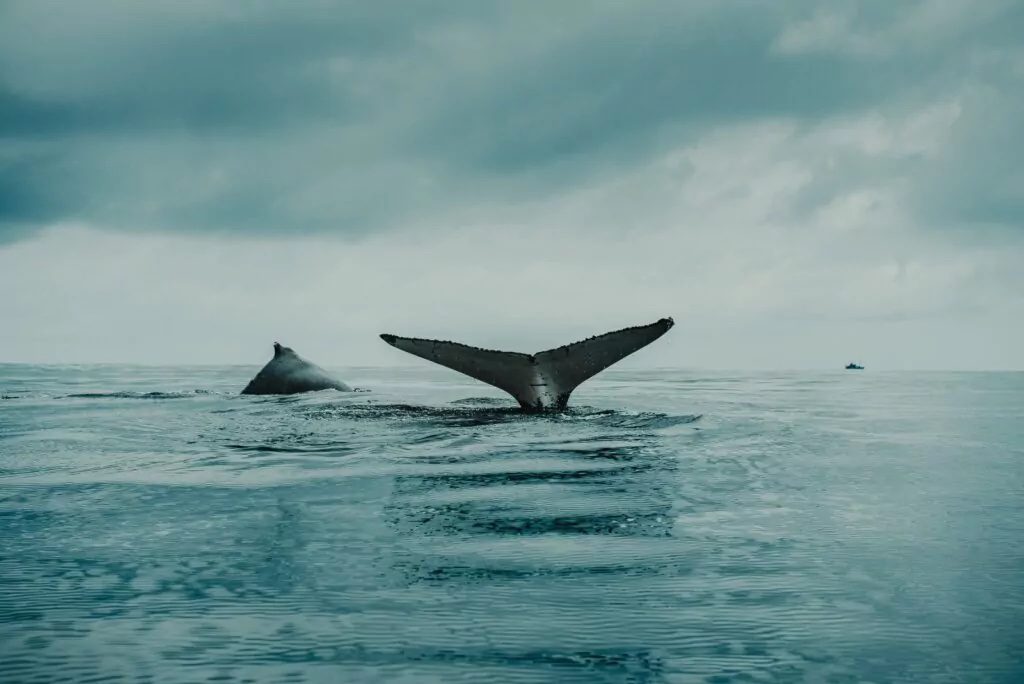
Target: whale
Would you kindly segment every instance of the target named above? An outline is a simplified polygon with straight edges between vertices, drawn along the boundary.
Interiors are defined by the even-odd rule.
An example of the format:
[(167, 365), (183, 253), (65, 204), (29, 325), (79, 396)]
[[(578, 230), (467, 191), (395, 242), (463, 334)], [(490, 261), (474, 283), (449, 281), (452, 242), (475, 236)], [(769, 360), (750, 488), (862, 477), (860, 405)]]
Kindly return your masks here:
[(292, 349), (275, 342), (273, 357), (242, 390), (241, 394), (261, 395), (272, 394), (293, 394), (328, 389), (343, 391), (351, 391), (350, 387), (317, 365), (301, 357)]
[(620, 329), (556, 348), (532, 354), (484, 349), (454, 342), (400, 336), (386, 333), (379, 335), (385, 342), (398, 349), (449, 368), (507, 392), (517, 400), (521, 408), (527, 411), (564, 411), (574, 389), (591, 377), (661, 337), (675, 324), (672, 318), (663, 318), (653, 323)]

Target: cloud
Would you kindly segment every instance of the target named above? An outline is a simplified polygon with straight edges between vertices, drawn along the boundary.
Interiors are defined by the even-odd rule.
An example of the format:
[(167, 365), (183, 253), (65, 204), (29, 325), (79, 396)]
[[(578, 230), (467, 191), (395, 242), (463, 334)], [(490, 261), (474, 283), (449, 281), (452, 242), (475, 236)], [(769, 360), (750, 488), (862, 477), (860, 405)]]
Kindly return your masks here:
[(0, 252), (0, 287), (24, 294), (0, 300), (0, 319), (14, 323), (0, 334), (5, 359), (161, 362), (261, 362), (274, 339), (283, 339), (316, 360), (335, 365), (408, 363), (376, 338), (382, 332), (457, 339), (486, 347), (536, 351), (605, 330), (673, 315), (678, 324), (672, 336), (634, 361), (642, 365), (734, 367), (833, 367), (856, 356), (877, 368), (1019, 368), (1018, 343), (1024, 343), (1024, 275), (1019, 268), (1019, 250), (1007, 250), (1005, 242), (935, 240), (931, 227), (918, 225), (901, 189), (889, 177), (865, 178), (795, 220), (791, 208), (814, 186), (829, 158), (926, 156), (941, 148), (957, 108), (946, 105), (901, 119), (880, 119), (872, 113), (813, 126), (782, 122), (736, 124), (669, 151), (621, 173), (557, 195), (471, 216), (460, 226), (423, 223), (423, 231), (380, 231), (357, 241), (339, 241), (326, 234), (294, 240), (182, 234), (121, 234), (78, 226), (53, 228)]
[[(1019, 180), (1005, 164), (1000, 139), (1019, 140), (1021, 53), (1013, 36), (1024, 14), (1012, 3), (992, 3), (979, 10), (966, 3), (921, 2), (914, 5), (726, 2), (516, 6), (499, 3), (444, 3), (411, 10), (403, 3), (128, 3), (111, 0), (64, 7), (57, 13), (44, 2), (9, 2), (0, 11), (0, 242), (22, 239), (48, 224), (73, 221), (121, 231), (212, 232), (244, 236), (325, 234), (354, 239), (381, 230), (401, 230), (556, 196), (638, 167), (664, 152), (736, 124), (783, 120), (810, 126), (867, 112), (896, 117), (960, 97), (965, 107), (964, 129), (929, 166), (913, 198), (942, 188), (947, 219), (1012, 225), (1020, 220)], [(962, 169), (990, 169), (994, 160), (1002, 176), (958, 193)], [(894, 173), (887, 159), (849, 168), (853, 175)], [(847, 168), (830, 173), (840, 185)]]
[(865, 349), (893, 367), (1016, 365), (1024, 287), (1017, 265), (1024, 248), (1024, 178), (1013, 151), (1024, 146), (1024, 7), (1010, 1), (796, 2), (497, 3), (301, 2), (196, 3), (99, 1), (72, 5), (14, 1), (0, 4), (0, 286), (19, 294), (0, 303), (2, 357), (96, 360), (230, 360), (243, 358), (253, 341), (282, 337), (328, 362), (389, 362), (391, 350), (375, 348), (378, 332), (454, 337), (485, 346), (535, 350), (599, 331), (673, 314), (682, 325), (649, 359), (669, 365), (832, 366), (838, 348)]

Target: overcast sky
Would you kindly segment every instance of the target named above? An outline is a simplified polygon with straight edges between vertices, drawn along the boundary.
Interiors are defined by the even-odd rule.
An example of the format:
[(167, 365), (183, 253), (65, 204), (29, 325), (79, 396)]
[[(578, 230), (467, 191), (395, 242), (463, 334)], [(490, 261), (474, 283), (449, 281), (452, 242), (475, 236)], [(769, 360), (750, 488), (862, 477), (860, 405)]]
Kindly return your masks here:
[(264, 363), (276, 339), (325, 366), (419, 363), (377, 339), (378, 332), (451, 339), (493, 348), (535, 351), (607, 330), (673, 316), (677, 325), (667, 336), (626, 362), (636, 367), (836, 368), (854, 359), (874, 368), (1024, 368), (1024, 8), (1020, 0), (934, 0), (899, 2), (636, 2), (175, 2), (0, 1), (0, 362)]

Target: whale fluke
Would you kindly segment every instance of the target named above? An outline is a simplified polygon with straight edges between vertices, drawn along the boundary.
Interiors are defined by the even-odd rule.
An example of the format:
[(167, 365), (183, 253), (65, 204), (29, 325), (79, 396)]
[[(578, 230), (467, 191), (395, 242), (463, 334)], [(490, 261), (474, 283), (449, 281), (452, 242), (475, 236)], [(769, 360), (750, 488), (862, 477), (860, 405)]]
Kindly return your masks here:
[(626, 328), (534, 354), (488, 350), (453, 342), (404, 337), (388, 334), (380, 334), (383, 340), (396, 348), (445, 366), (508, 392), (527, 410), (564, 410), (573, 390), (587, 379), (657, 339), (667, 332), (674, 324), (672, 318), (663, 318), (652, 324)]
[(341, 391), (352, 391), (347, 385), (323, 369), (301, 357), (293, 350), (274, 341), (274, 356), (244, 388), (241, 394), (292, 394), (327, 389), (335, 389)]

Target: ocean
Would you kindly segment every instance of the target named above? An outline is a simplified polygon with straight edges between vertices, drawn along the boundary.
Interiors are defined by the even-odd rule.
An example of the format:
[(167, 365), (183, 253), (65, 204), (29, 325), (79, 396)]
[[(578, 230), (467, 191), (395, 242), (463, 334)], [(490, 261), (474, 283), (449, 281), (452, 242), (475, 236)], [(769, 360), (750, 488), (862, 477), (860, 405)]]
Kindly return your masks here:
[(1024, 373), (746, 372), (608, 370), (578, 388), (566, 414), (523, 415), (506, 395), (452, 371), (423, 367), (335, 369), (345, 381), (365, 391), (274, 397), (238, 396), (257, 367), (0, 366), (0, 683), (24, 682), (1022, 682), (1024, 674)]

